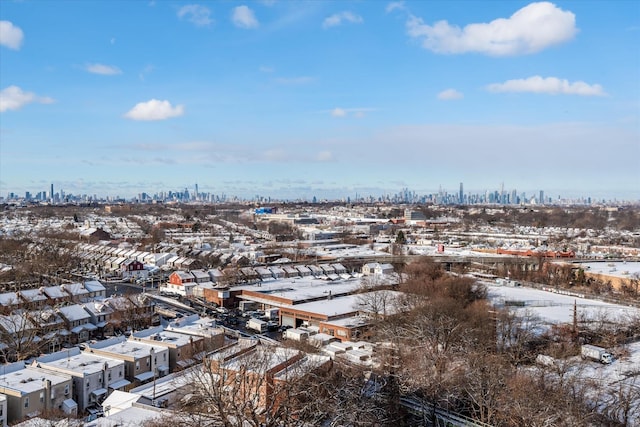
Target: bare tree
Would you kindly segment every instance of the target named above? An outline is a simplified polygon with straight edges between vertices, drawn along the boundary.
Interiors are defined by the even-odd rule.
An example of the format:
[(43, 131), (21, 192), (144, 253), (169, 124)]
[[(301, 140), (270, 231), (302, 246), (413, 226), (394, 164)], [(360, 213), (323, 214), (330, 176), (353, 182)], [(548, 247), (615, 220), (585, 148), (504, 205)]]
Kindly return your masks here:
[(27, 311), (16, 311), (12, 314), (0, 316), (0, 356), (3, 362), (10, 362), (28, 359), (28, 358), (39, 354), (42, 343), (41, 335), (38, 327), (30, 318)]

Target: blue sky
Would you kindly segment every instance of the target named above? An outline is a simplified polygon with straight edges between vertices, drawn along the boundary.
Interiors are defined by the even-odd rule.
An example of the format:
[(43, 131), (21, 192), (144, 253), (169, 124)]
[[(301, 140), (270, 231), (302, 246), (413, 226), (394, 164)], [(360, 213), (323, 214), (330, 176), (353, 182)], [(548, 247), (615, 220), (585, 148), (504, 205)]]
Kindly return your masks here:
[(404, 187), (423, 193), (445, 189), (455, 192), (462, 181), (468, 191), (505, 190), (640, 199), (640, 3), (633, 1), (560, 1), (556, 2), (480, 1), (309, 1), (4, 1), (0, 6), (0, 194), (46, 191), (51, 183), (68, 193), (130, 196), (199, 185), (199, 190), (248, 197), (256, 194), (286, 198), (335, 197), (395, 192)]

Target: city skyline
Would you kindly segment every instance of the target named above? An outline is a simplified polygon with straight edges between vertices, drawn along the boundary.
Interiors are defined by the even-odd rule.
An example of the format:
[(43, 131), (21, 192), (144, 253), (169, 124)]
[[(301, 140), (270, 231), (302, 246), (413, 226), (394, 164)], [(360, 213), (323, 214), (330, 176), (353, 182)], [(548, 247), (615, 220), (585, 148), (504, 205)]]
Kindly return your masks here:
[(0, 195), (45, 191), (52, 183), (72, 194), (118, 195), (129, 199), (141, 192), (200, 187), (201, 191), (247, 197), (261, 193), (284, 199), (394, 193), (406, 187), (424, 195), (446, 187), (450, 194), (473, 193), (492, 190), (508, 183), (503, 190), (602, 199), (640, 200), (640, 56), (636, 45), (640, 27), (640, 10), (634, 2), (388, 2), (278, 1), (214, 2), (149, 1), (123, 4), (104, 1), (52, 1), (48, 2), (3, 2), (0, 19)]
[(69, 192), (62, 188), (56, 188), (52, 182), (49, 190), (27, 191), (22, 195), (11, 190), (6, 196), (0, 194), (0, 202), (20, 202), (54, 204), (97, 202), (131, 202), (138, 203), (161, 202), (174, 202), (189, 203), (193, 202), (212, 203), (239, 202), (275, 203), (284, 202), (340, 202), (432, 204), (453, 205), (580, 205), (603, 204), (638, 204), (638, 200), (599, 197), (592, 194), (548, 194), (544, 189), (532, 190), (505, 189), (504, 183), (493, 189), (463, 191), (462, 181), (458, 190), (440, 187), (437, 191), (420, 192), (408, 188), (380, 193), (360, 193), (339, 195), (323, 192), (305, 194), (301, 196), (292, 194), (280, 196), (262, 193), (244, 194), (232, 194), (224, 191), (212, 192), (205, 189), (201, 192), (196, 182), (191, 188), (177, 189), (163, 189), (156, 191), (141, 191), (132, 197), (124, 197), (118, 194), (90, 194)]

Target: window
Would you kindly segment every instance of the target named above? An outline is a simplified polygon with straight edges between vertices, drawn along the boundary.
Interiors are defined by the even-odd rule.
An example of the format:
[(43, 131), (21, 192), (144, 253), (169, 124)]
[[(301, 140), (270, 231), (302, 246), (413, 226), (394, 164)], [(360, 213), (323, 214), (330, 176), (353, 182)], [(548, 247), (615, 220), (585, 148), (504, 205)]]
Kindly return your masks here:
[(42, 403), (44, 403), (44, 392), (40, 392), (40, 396), (39, 396), (41, 404)]
[(24, 407), (27, 408), (29, 407), (29, 397), (26, 397), (24, 403)]
[(65, 385), (64, 391), (64, 395), (67, 396), (69, 393), (69, 385), (67, 385), (69, 384)]
[(140, 361), (136, 361), (135, 368), (137, 372), (140, 368)]
[(163, 361), (166, 361), (166, 353), (163, 353)]
[(122, 377), (122, 371), (119, 371), (119, 377)]
[(108, 373), (108, 381), (111, 381), (112, 375), (110, 370)]
[(87, 380), (86, 385), (87, 390), (90, 386), (90, 380)]

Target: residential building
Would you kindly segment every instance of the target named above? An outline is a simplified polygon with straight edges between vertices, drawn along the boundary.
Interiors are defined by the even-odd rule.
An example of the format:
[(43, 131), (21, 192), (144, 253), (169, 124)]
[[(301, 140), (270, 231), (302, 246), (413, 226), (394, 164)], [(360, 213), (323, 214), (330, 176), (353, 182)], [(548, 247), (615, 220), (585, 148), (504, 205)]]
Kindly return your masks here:
[(187, 296), (193, 295), (196, 284), (196, 279), (191, 272), (183, 271), (174, 271), (169, 277), (168, 283), (166, 285), (167, 290), (170, 292), (176, 293)]
[(124, 361), (116, 359), (82, 352), (79, 348), (76, 347), (39, 357), (32, 362), (31, 366), (38, 367), (50, 371), (70, 376), (73, 382), (72, 398), (78, 405), (78, 410), (81, 415), (87, 408), (92, 406), (97, 408), (109, 393), (113, 390), (122, 390), (131, 383), (124, 378)]
[(169, 351), (167, 347), (156, 345), (152, 345), (136, 341), (128, 341), (126, 337), (120, 336), (92, 344), (88, 344), (84, 351), (93, 354), (121, 360), (125, 362), (124, 375), (126, 380), (138, 385), (148, 382), (154, 378), (163, 376), (169, 374)]
[(7, 402), (7, 413), (6, 422), (10, 424), (24, 419), (33, 417), (44, 411), (51, 410), (60, 410), (72, 415), (77, 415), (77, 403), (71, 398), (72, 388), (72, 378), (68, 375), (60, 374), (34, 367), (25, 367), (24, 362), (16, 362), (11, 364), (6, 364), (1, 367), (2, 373), (0, 377), (0, 392), (6, 396)]
[(68, 344), (76, 344), (87, 341), (91, 335), (97, 328), (94, 324), (90, 323), (91, 318), (90, 314), (86, 311), (82, 305), (78, 304), (73, 305), (58, 307), (57, 312), (65, 322), (66, 329), (71, 333), (66, 336), (65, 342)]
[(171, 373), (179, 369), (183, 369), (196, 363), (204, 357), (203, 351), (205, 350), (204, 345), (205, 341), (203, 336), (191, 335), (166, 330), (161, 326), (135, 332), (130, 336), (130, 341), (139, 342), (167, 348), (169, 351), (169, 369)]

